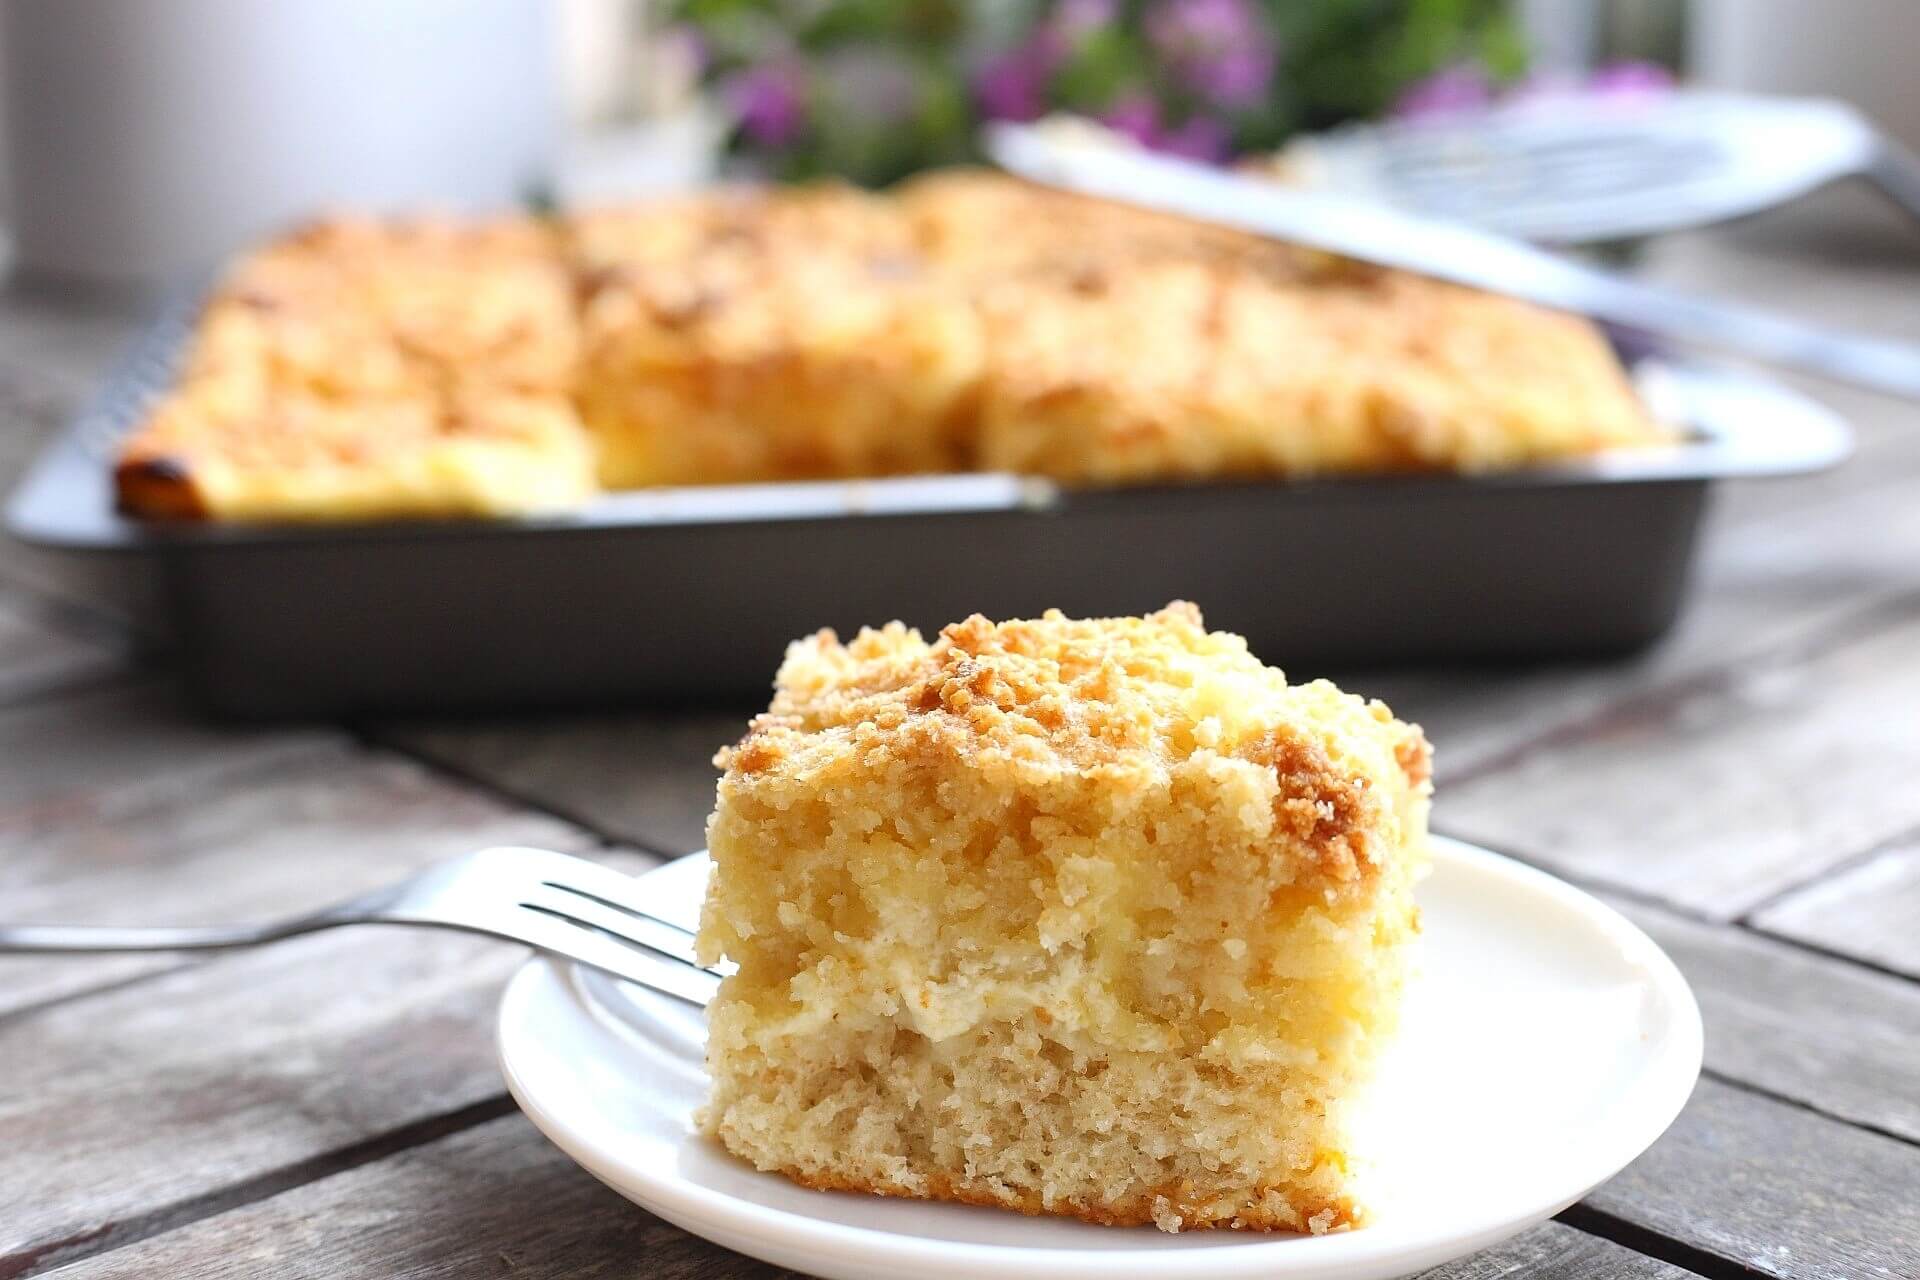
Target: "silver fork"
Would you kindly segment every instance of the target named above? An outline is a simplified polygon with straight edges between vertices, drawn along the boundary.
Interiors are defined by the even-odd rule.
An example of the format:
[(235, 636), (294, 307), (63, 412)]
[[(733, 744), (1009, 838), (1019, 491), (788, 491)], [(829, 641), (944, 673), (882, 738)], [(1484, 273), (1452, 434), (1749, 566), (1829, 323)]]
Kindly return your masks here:
[(257, 926), (185, 928), (133, 928), (0, 925), (0, 953), (214, 950), (246, 947), (349, 924), (395, 924), (451, 928), (517, 941), (703, 1007), (713, 998), (721, 973), (701, 967), (694, 956), (693, 933), (650, 912), (630, 876), (584, 859), (534, 848), (499, 847), (480, 850), (435, 865), (405, 880), (320, 910)]

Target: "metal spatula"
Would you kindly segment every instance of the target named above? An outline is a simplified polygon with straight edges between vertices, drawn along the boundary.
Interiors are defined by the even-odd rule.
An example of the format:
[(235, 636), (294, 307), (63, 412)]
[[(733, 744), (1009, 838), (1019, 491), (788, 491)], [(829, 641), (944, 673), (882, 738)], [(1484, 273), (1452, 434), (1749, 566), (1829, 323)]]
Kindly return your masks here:
[(1271, 236), (1318, 249), (1592, 316), (1643, 333), (1702, 345), (1920, 400), (1920, 348), (1898, 342), (1825, 330), (1766, 312), (1699, 297), (1612, 274), (1483, 230), (1407, 212), (1379, 202), (1320, 190), (1300, 190), (1178, 159), (1089, 139), (1078, 131), (1044, 126), (994, 125), (985, 134), (986, 151), (1001, 167), (1035, 182)]
[(1689, 90), (1628, 99), (1557, 97), (1523, 101), (1445, 117), (1350, 126), (1300, 140), (1283, 152), (1283, 164), (1306, 184), (1513, 237), (1547, 243), (1578, 244), (1655, 234), (1748, 215), (1795, 200), (1839, 178), (1862, 176), (1920, 220), (1920, 169), (1910, 154), (1845, 102)]

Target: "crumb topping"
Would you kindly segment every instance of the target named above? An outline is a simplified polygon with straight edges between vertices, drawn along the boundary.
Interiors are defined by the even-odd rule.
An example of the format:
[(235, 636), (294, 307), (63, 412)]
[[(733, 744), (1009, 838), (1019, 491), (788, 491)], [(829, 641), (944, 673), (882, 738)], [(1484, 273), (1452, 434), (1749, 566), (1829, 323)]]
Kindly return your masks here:
[(1252, 655), (1241, 637), (1207, 629), (1196, 606), (1179, 601), (1144, 617), (1072, 619), (1053, 609), (1037, 619), (994, 622), (978, 615), (945, 627), (932, 643), (898, 623), (863, 631), (845, 644), (829, 629), (790, 645), (770, 710), (754, 719), (742, 741), (715, 757), (732, 779), (816, 776), (842, 762), (889, 758), (935, 770), (957, 760), (988, 775), (1004, 775), (1036, 788), (1087, 776), (1140, 794), (1174, 786), (1176, 774), (1225, 762), (1271, 775), (1274, 826), (1315, 852), (1319, 872), (1339, 881), (1361, 876), (1381, 853), (1366, 833), (1380, 818), (1381, 801), (1367, 780), (1384, 768), (1399, 772), (1411, 792), (1428, 787), (1430, 752), (1418, 728), (1398, 722), (1383, 704), (1343, 693), (1324, 680), (1296, 686)]

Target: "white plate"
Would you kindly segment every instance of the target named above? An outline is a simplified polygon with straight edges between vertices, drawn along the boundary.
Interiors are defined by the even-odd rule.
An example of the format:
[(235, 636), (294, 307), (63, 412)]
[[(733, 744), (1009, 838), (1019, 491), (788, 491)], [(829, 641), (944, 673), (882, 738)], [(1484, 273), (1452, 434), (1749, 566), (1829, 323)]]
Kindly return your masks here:
[[(1150, 1228), (1114, 1229), (979, 1208), (810, 1191), (753, 1169), (693, 1132), (689, 1117), (704, 1095), (704, 1014), (674, 1000), (547, 959), (532, 960), (511, 982), (502, 1001), (497, 1045), (508, 1084), (519, 1105), (554, 1142), (609, 1186), (667, 1220), (729, 1248), (822, 1277), (875, 1280), (1041, 1276), (1111, 1280), (1254, 1276), (1354, 1280), (1398, 1276), (1483, 1248), (1553, 1215), (1628, 1163), (1665, 1130), (1692, 1091), (1702, 1057), (1699, 1009), (1678, 970), (1650, 939), (1609, 907), (1542, 872), (1461, 842), (1437, 839), (1433, 875), (1420, 889), (1424, 926), (1419, 975), (1408, 992), (1401, 1034), (1380, 1079), (1368, 1120), (1377, 1157), (1371, 1226), (1322, 1237), (1207, 1231), (1172, 1236)], [(650, 872), (663, 912), (691, 922), (707, 869), (698, 856)]]

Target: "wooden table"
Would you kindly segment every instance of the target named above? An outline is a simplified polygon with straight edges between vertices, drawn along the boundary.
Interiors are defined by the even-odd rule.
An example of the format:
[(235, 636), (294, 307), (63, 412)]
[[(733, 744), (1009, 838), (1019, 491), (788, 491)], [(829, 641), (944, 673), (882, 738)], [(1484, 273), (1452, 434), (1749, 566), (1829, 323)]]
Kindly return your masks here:
[[(1616, 903), (1670, 950), (1693, 983), (1707, 1018), (1706, 1072), (1689, 1107), (1651, 1152), (1556, 1221), (1432, 1275), (1920, 1277), (1920, 407), (1820, 387), (1862, 432), (1857, 460), (1820, 479), (1729, 487), (1716, 508), (1690, 611), (1670, 640), (1635, 662), (1542, 670), (1338, 674), (1424, 724), (1441, 752), (1436, 826), (1551, 869)], [(0, 1280), (24, 1276), (752, 1276), (771, 1270), (687, 1236), (609, 1193), (543, 1141), (509, 1104), (491, 1056), (493, 1008), (514, 949), (460, 936), (383, 931), (319, 935), (242, 955), (0, 961)], [(22, 920), (207, 922), (251, 918), (342, 896), (459, 850), (495, 841), (551, 845), (638, 867), (699, 845), (715, 745), (736, 735), (747, 710), (455, 725), (372, 723), (237, 732), (199, 724), (177, 701), (165, 669), (60, 566), (11, 545), (0, 549), (0, 917)], [(10, 478), (81, 395), (129, 324), (121, 312), (52, 299), (0, 299), (0, 481)], [(1656, 271), (1816, 316), (1920, 338), (1920, 268), (1769, 257), (1701, 237), (1662, 246)]]

